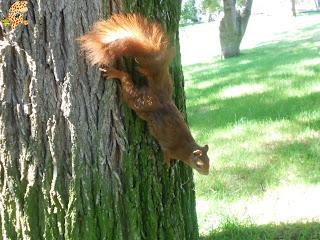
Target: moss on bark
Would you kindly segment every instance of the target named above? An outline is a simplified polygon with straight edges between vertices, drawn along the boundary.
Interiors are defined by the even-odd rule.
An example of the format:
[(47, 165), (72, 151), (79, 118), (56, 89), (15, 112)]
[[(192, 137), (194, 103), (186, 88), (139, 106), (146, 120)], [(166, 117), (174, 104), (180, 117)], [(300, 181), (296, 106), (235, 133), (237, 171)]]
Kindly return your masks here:
[[(88, 66), (80, 55), (78, 46), (75, 39), (88, 30), (97, 19), (110, 14), (110, 11), (130, 11), (141, 12), (151, 18), (161, 21), (172, 37), (177, 50), (177, 56), (172, 65), (171, 70), (174, 80), (176, 104), (185, 113), (185, 99), (183, 89), (183, 78), (179, 55), (178, 26), (180, 10), (180, 1), (121, 1), (117, 0), (103, 1), (69, 1), (58, 4), (36, 0), (30, 2), (28, 16), (29, 26), (19, 26), (13, 34), (1, 39), (5, 44), (0, 47), (0, 188), (0, 209), (1, 239), (107, 239), (114, 240), (131, 239), (198, 239), (198, 234), (195, 207), (194, 187), (191, 169), (177, 162), (169, 171), (164, 166), (159, 146), (149, 133), (144, 122), (137, 118), (135, 114), (123, 104), (115, 82), (105, 81), (97, 69)], [(0, 0), (0, 8), (5, 10), (9, 7), (6, 1)]]

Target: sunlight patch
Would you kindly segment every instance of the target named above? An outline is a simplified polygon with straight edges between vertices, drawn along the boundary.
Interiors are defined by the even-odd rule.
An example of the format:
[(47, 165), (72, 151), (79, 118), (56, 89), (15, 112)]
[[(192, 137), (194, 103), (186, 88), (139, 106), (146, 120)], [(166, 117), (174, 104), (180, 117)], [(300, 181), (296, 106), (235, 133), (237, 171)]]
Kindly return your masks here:
[(302, 133), (297, 136), (298, 141), (302, 142), (306, 142), (313, 139), (320, 139), (320, 131), (317, 131), (313, 129), (311, 129)]
[(304, 60), (300, 62), (301, 64), (309, 66), (312, 65), (320, 65), (320, 58), (313, 58), (315, 59), (310, 59)]
[(244, 65), (248, 64), (252, 62), (251, 60), (243, 60), (239, 62), (239, 65)]
[(197, 89), (205, 89), (209, 88), (216, 83), (212, 80), (208, 81), (204, 81), (197, 84)]
[[(204, 234), (212, 229), (214, 229), (218, 227), (223, 220), (223, 219), (220, 215), (213, 213), (214, 209), (218, 208), (220, 204), (217, 202), (212, 201), (204, 199), (200, 199), (198, 198), (196, 202), (196, 207), (197, 215), (199, 216), (203, 216), (199, 219), (198, 219), (200, 234)], [(220, 206), (222, 208), (224, 208), (224, 206)]]
[(263, 197), (254, 197), (249, 200), (247, 199), (241, 200), (231, 205), (230, 212), (237, 216), (241, 219), (245, 216), (253, 220), (255, 224), (262, 224), (286, 222), (292, 223), (298, 221), (309, 219), (320, 220), (320, 206), (319, 202), (320, 196), (320, 185), (297, 185), (295, 186), (286, 186), (278, 187), (277, 189), (266, 192)]
[(316, 84), (315, 84), (310, 87), (310, 93), (316, 93), (320, 92), (320, 83)]
[(269, 142), (281, 142), (286, 140), (282, 132), (274, 130), (274, 131), (268, 133), (267, 140)]
[[(216, 135), (212, 136), (215, 139), (231, 140), (233, 140), (240, 137), (245, 134), (247, 127), (246, 125), (242, 124), (235, 124), (234, 126), (229, 129), (228, 130), (226, 135), (226, 131), (221, 131), (214, 134)], [(211, 141), (213, 141), (212, 138)]]
[(247, 95), (258, 94), (262, 93), (268, 90), (268, 88), (266, 85), (262, 84), (241, 84), (241, 85), (229, 87), (224, 89), (218, 93), (218, 96), (221, 98), (230, 98), (239, 97)]
[(306, 220), (320, 221), (320, 206), (319, 202), (320, 196), (320, 185), (306, 185), (302, 184), (298, 185), (292, 185), (286, 186), (284, 185), (272, 190), (266, 191), (263, 196), (254, 196), (250, 198), (245, 198), (226, 204), (218, 200), (197, 199), (197, 211), (198, 215), (202, 221), (199, 222), (200, 232), (204, 233), (216, 228), (227, 218), (234, 218), (240, 221), (246, 221), (249, 219), (252, 224), (261, 225), (273, 223), (273, 224), (288, 223), (302, 222)]
[(251, 135), (253, 140), (257, 142), (267, 143), (267, 144), (275, 142), (280, 142), (288, 140), (288, 135), (285, 129), (287, 125), (288, 126), (289, 122), (286, 120), (281, 120), (275, 121), (267, 120), (255, 125), (254, 126), (251, 122), (249, 126), (247, 126), (252, 128), (252, 133)]
[(208, 212), (212, 207), (211, 203), (209, 203), (211, 202), (203, 199), (199, 199), (197, 202), (197, 213), (202, 214)]

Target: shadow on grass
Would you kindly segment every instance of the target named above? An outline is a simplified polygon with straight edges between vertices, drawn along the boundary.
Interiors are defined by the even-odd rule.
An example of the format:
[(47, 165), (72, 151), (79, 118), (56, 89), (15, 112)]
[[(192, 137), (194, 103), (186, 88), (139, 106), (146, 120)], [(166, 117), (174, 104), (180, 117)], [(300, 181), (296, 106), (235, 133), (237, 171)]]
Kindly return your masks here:
[(315, 130), (320, 130), (320, 119), (312, 121), (307, 124), (306, 125), (306, 126)]
[(237, 223), (230, 222), (226, 224), (220, 229), (212, 232), (207, 236), (201, 237), (200, 236), (200, 240), (320, 240), (320, 223), (315, 222), (305, 223), (286, 224), (276, 225), (271, 224), (258, 226), (254, 225), (247, 225), (243, 226)]
[[(319, 70), (318, 61), (306, 67), (307, 70), (300, 73), (295, 70), (305, 61), (310, 61), (320, 58), (319, 51), (312, 44), (320, 40), (320, 34), (316, 40), (313, 30), (317, 29), (317, 25), (303, 29), (309, 37), (297, 40), (276, 42), (245, 51), (241, 56), (223, 61), (218, 61), (213, 64), (198, 64), (184, 67), (184, 71), (191, 76), (192, 82), (187, 89), (188, 115), (191, 119), (191, 124), (192, 128), (200, 131), (207, 129), (220, 128), (237, 122), (242, 119), (257, 120), (263, 120), (290, 119), (298, 113), (318, 108), (318, 104), (320, 101), (320, 94), (316, 93), (305, 94), (301, 97), (296, 96), (288, 97), (283, 92), (289, 89), (299, 89), (301, 86), (306, 88), (313, 83), (316, 84), (320, 69)], [(256, 84), (266, 88), (257, 94), (244, 94), (238, 97), (220, 97), (221, 92), (229, 88), (237, 87), (244, 85)], [(206, 87), (199, 89), (198, 84), (204, 84)], [(202, 103), (197, 100), (204, 99), (207, 100)], [(193, 127), (192, 122), (197, 122)]]
[(320, 183), (320, 140), (319, 136), (315, 136), (312, 138), (307, 138), (300, 141), (296, 141), (284, 143), (277, 145), (273, 151), (278, 159), (286, 160), (287, 161), (281, 164), (287, 171), (290, 174), (290, 169), (292, 169), (291, 171), (296, 171), (296, 177), (301, 178), (302, 181), (309, 184), (313, 184)]
[[(282, 98), (281, 93), (267, 92), (262, 94), (244, 95), (246, 96), (220, 100), (214, 99), (204, 104), (199, 104), (195, 106), (191, 106), (187, 109), (191, 116), (198, 125), (191, 127), (195, 129), (205, 129), (220, 128), (228, 126), (244, 120), (250, 121), (251, 120), (261, 121), (266, 120), (284, 120), (282, 119), (294, 120), (299, 113), (317, 110), (320, 102), (320, 93), (315, 93), (299, 97), (294, 97)], [(208, 106), (212, 106), (212, 110), (208, 107)]]
[(268, 165), (255, 168), (239, 167), (241, 166), (223, 168), (218, 171), (214, 171), (213, 175), (208, 183), (209, 186), (196, 189), (199, 195), (208, 197), (213, 196), (217, 199), (230, 199), (239, 198), (243, 196), (252, 195), (258, 195), (264, 193), (268, 186), (269, 187), (273, 184), (277, 184), (280, 180), (280, 176), (277, 176), (272, 166)]

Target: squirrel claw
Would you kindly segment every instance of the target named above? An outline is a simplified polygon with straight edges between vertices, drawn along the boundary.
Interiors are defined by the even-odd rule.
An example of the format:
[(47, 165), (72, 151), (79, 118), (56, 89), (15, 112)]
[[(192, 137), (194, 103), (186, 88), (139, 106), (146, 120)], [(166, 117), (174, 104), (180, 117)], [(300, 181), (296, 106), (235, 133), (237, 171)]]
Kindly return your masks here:
[(106, 79), (110, 80), (111, 79), (114, 77), (112, 76), (109, 68), (99, 68), (99, 71), (101, 71), (103, 76), (107, 78)]
[(126, 74), (126, 73), (115, 69), (111, 67), (107, 67), (105, 68), (99, 68), (99, 69), (107, 79), (120, 79), (120, 80), (127, 77), (128, 79), (128, 74)]

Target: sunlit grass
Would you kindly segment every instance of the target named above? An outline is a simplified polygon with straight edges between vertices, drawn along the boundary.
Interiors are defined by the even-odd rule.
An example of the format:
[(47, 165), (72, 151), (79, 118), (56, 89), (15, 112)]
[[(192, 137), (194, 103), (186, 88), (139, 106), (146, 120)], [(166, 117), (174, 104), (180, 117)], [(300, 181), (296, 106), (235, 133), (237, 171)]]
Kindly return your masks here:
[(261, 225), (257, 226), (249, 221), (239, 221), (233, 218), (226, 218), (219, 228), (212, 230), (209, 236), (201, 238), (204, 240), (264, 240), (268, 239), (277, 240), (315, 240), (320, 239), (320, 224), (317, 222), (302, 223), (286, 224), (271, 224)]
[[(241, 224), (248, 219), (252, 224), (291, 223), (302, 221), (320, 221), (320, 162), (320, 32), (319, 23), (311, 24), (308, 15), (300, 17), (301, 21), (306, 20), (306, 26), (289, 33), (278, 35), (279, 41), (258, 44), (255, 48), (244, 50), (241, 56), (223, 61), (218, 58), (213, 59), (212, 63), (190, 65), (184, 67), (186, 87), (188, 119), (192, 130), (198, 141), (203, 144), (209, 144), (209, 154), (212, 161), (212, 168), (209, 176), (195, 175), (196, 181), (197, 205), (200, 232), (205, 233), (211, 230), (215, 233), (224, 231), (221, 227), (226, 219), (233, 218)], [(277, 228), (269, 224), (270, 229)], [(245, 226), (254, 229), (253, 225)], [(235, 239), (250, 239), (248, 238), (231, 238)]]

